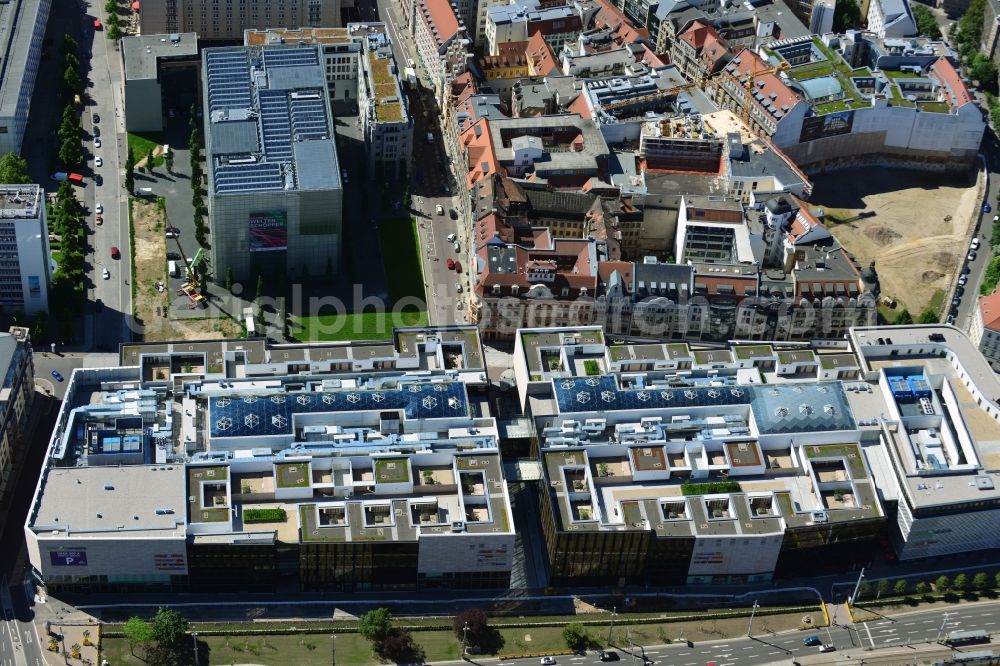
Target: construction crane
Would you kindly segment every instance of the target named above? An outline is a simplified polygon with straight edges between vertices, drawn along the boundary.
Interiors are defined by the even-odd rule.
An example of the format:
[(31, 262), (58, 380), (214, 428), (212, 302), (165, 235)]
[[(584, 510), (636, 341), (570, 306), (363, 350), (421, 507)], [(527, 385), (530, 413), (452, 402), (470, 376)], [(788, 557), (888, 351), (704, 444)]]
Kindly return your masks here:
[(203, 260), (203, 250), (201, 247), (189, 264), (185, 253), (179, 239), (179, 235), (175, 235), (174, 240), (183, 261), (183, 265), (187, 268), (186, 282), (183, 283), (177, 293), (179, 295), (184, 294), (192, 301), (190, 308), (207, 306), (204, 296), (197, 292), (200, 285), (194, 272), (195, 263)]
[(753, 102), (754, 83), (756, 77), (768, 74), (775, 74), (787, 68), (788, 64), (783, 62), (776, 66), (765, 67), (761, 69), (754, 69), (747, 74), (747, 80), (744, 89), (744, 101), (741, 116), (745, 124), (750, 125), (750, 112)]

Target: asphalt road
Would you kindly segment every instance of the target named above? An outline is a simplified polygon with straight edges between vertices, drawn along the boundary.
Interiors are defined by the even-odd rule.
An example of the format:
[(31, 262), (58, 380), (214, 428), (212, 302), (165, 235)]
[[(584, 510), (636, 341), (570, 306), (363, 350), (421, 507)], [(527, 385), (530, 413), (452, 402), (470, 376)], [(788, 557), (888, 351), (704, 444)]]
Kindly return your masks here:
[[(124, 164), (127, 147), (123, 108), (119, 95), (121, 87), (117, 47), (101, 33), (90, 30), (94, 16), (102, 11), (101, 7), (88, 5), (87, 14), (81, 19), (85, 26), (83, 48), (91, 50), (90, 68), (87, 77), (86, 105), (82, 115), (82, 124), (89, 137), (84, 142), (94, 174), (101, 176), (101, 185), (93, 178), (84, 191), (84, 203), (89, 213), (86, 221), (91, 231), (92, 258), (89, 264), (89, 276), (92, 287), (88, 294), (95, 307), (90, 316), (92, 323), (90, 343), (113, 346), (119, 342), (131, 339), (130, 323), (132, 306), (129, 281), (131, 264), (128, 222), (128, 200), (123, 190)], [(103, 225), (96, 225), (96, 204), (103, 205)], [(112, 259), (111, 247), (119, 247), (120, 259)], [(100, 131), (101, 147), (96, 147), (95, 136)], [(97, 168), (95, 159), (99, 155), (103, 160), (103, 165)], [(105, 268), (111, 277), (105, 281), (102, 275)], [(100, 123), (94, 123), (94, 113), (100, 115)]]
[(968, 281), (963, 290), (959, 289), (951, 296), (960, 300), (955, 317), (955, 325), (966, 331), (970, 329), (973, 315), (976, 313), (980, 286), (991, 258), (990, 243), (995, 217), (999, 211), (1000, 203), (997, 199), (997, 195), (1000, 190), (1000, 144), (992, 129), (987, 128), (982, 145), (982, 153), (986, 160), (988, 173), (988, 182), (983, 201), (991, 204), (992, 212), (984, 213), (980, 207), (979, 221), (974, 234), (980, 239), (981, 245), (975, 259), (970, 262), (966, 260), (963, 264), (969, 268)]
[[(441, 325), (463, 322), (469, 286), (469, 248), (466, 242), (468, 234), (458, 219), (453, 219), (450, 211), (460, 211), (455, 195), (459, 189), (451, 179), (450, 160), (445, 149), (439, 111), (430, 89), (419, 85), (418, 90), (409, 92), (410, 111), (414, 121), (414, 135), (410, 182), (413, 196), (412, 212), (418, 222), (418, 232), (430, 324)], [(394, 55), (401, 69), (412, 59), (423, 82), (428, 80), (418, 58), (414, 42), (397, 13), (393, 0), (358, 0), (356, 10), (366, 20), (381, 20), (387, 24)], [(447, 267), (449, 257), (461, 265), (461, 272)], [(450, 234), (455, 234), (459, 249), (455, 250), (455, 242), (446, 240)], [(443, 208), (443, 215), (437, 215), (437, 205)], [(427, 140), (428, 133), (433, 139), (432, 143)]]
[[(643, 655), (653, 663), (674, 666), (702, 666), (713, 661), (716, 666), (751, 666), (769, 664), (789, 664), (797, 657), (818, 654), (818, 647), (803, 646), (803, 639), (814, 635), (824, 642), (836, 646), (835, 657), (861, 659), (872, 649), (934, 641), (944, 632), (981, 629), (1000, 632), (1000, 605), (996, 602), (917, 612), (865, 624), (845, 626), (840, 624), (813, 632), (794, 631), (777, 634), (695, 643), (692, 648), (681, 642), (668, 645), (642, 646), (614, 646), (622, 665), (643, 664)], [(557, 663), (562, 666), (585, 666), (601, 664), (597, 651), (582, 655), (556, 657)], [(538, 666), (538, 658), (504, 661), (505, 666)], [(833, 616), (834, 623), (849, 620)]]

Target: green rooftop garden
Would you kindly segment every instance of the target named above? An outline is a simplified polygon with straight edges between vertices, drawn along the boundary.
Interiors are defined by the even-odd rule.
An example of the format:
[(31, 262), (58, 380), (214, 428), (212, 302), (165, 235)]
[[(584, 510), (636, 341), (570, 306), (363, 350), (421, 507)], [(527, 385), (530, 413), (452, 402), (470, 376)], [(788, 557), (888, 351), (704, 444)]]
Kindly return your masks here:
[[(825, 369), (830, 369), (848, 367), (853, 367), (839, 363), (839, 359), (845, 355), (820, 355), (819, 358), (821, 367)], [(856, 366), (858, 364), (854, 363), (852, 364)]]
[(918, 102), (917, 106), (921, 111), (940, 113), (950, 113), (951, 109), (950, 105), (946, 102), (940, 101), (936, 101), (932, 102)]
[(851, 109), (853, 107), (847, 104), (847, 102), (843, 100), (835, 100), (833, 101), (827, 102), (814, 106), (815, 110), (818, 115), (822, 115)]
[(346, 530), (341, 528), (325, 527), (318, 527), (315, 513), (316, 505), (303, 505), (299, 507), (300, 529), (300, 538), (302, 542), (344, 542), (346, 539)]
[(815, 355), (813, 352), (806, 350), (799, 350), (795, 351), (788, 351), (778, 352), (778, 360), (782, 363), (790, 363), (815, 361)]
[(277, 478), (276, 480), (278, 488), (301, 488), (309, 486), (309, 463), (305, 461), (292, 463), (280, 463), (276, 465)]
[(409, 467), (405, 458), (376, 459), (374, 467), (376, 483), (404, 483), (409, 481)]
[(285, 510), (281, 508), (248, 508), (243, 511), (243, 523), (283, 522), (288, 518)]
[(668, 352), (672, 355), (681, 355), (689, 353), (689, 349), (688, 345), (681, 343), (677, 343), (673, 344), (668, 344), (667, 346)]
[(796, 80), (801, 81), (830, 75), (833, 71), (833, 65), (828, 61), (820, 61), (795, 67), (789, 70), (789, 75)]
[(741, 485), (735, 481), (721, 481), (719, 482), (695, 483), (682, 483), (681, 488), (683, 495), (689, 496), (736, 493), (743, 491)]
[(818, 458), (841, 457), (845, 458), (850, 469), (852, 478), (857, 479), (867, 478), (867, 473), (862, 459), (862, 455), (858, 446), (851, 444), (846, 444), (842, 445), (811, 445), (803, 447), (808, 459)]
[(754, 357), (758, 357), (769, 356), (773, 354), (773, 349), (768, 345), (741, 345), (734, 348), (737, 358), (745, 360)]
[(609, 354), (612, 361), (618, 361), (629, 360), (631, 356), (628, 346), (613, 346), (609, 348)]

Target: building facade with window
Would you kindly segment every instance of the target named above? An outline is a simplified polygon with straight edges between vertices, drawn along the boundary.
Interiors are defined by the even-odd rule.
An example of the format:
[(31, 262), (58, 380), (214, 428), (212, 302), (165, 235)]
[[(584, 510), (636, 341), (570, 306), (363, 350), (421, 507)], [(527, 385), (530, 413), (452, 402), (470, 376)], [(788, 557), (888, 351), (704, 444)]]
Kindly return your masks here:
[(165, 34), (183, 32), (196, 32), (200, 40), (242, 40), (246, 29), (265, 29), (276, 26), (301, 27), (336, 27), (341, 25), (341, 0), (161, 0), (143, 4), (139, 13), (140, 34)]
[(50, 252), (44, 192), (39, 185), (0, 185), (0, 305), (9, 310), (23, 312), (29, 316), (48, 312), (48, 296), (51, 279)]
[(0, 5), (0, 55), (4, 64), (0, 77), (0, 155), (10, 152), (20, 153), (39, 65), (41, 61), (46, 27), (52, 0), (14, 0)]

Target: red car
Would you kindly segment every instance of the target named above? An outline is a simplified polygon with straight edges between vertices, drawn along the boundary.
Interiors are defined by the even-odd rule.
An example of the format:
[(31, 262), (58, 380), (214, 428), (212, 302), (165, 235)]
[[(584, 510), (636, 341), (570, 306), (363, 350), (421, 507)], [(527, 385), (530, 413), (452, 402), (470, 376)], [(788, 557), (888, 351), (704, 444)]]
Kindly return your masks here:
[(447, 268), (452, 271), (455, 267), (455, 262), (452, 258), (448, 258), (446, 264), (447, 262)]
[(98, 31), (102, 30), (103, 27), (101, 22), (100, 19), (95, 19), (93, 23), (93, 26), (94, 30)]
[(460, 262), (456, 261), (454, 262), (455, 266), (455, 270), (458, 274), (462, 272), (462, 267)]
[(120, 259), (120, 253), (119, 248), (115, 247), (117, 246), (112, 246), (111, 249), (111, 257), (116, 260)]

